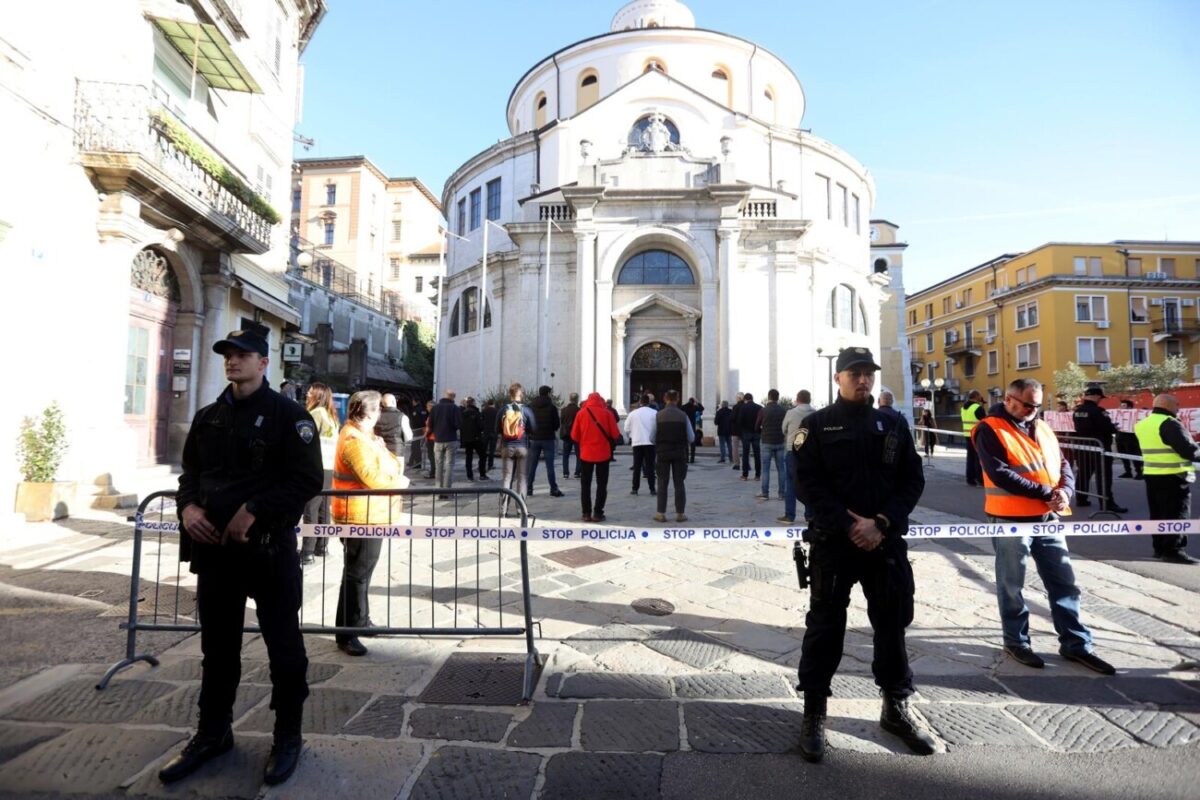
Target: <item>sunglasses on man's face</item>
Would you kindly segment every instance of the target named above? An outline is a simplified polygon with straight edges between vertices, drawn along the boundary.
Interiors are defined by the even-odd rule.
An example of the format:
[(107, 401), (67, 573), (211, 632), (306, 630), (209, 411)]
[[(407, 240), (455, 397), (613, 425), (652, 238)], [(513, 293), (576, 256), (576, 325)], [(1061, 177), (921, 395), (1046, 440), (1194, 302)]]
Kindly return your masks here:
[(1036, 411), (1041, 409), (1042, 405), (1028, 402), (1014, 395), (1008, 395), (1009, 398), (1021, 404), (1027, 411)]

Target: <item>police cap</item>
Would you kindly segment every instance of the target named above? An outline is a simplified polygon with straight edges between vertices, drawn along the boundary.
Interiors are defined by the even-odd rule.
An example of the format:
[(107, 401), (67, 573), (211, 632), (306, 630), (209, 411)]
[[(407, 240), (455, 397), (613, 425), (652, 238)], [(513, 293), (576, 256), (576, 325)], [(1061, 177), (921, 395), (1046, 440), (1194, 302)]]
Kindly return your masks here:
[(840, 372), (855, 367), (868, 366), (874, 370), (881, 370), (880, 366), (875, 363), (872, 353), (868, 348), (858, 347), (848, 347), (841, 350), (836, 363), (836, 371)]
[(224, 355), (229, 348), (236, 348), (248, 352), (254, 352), (263, 357), (268, 356), (268, 346), (266, 338), (266, 333), (254, 330), (247, 329), (230, 332), (225, 338), (215, 343), (212, 348), (214, 352)]

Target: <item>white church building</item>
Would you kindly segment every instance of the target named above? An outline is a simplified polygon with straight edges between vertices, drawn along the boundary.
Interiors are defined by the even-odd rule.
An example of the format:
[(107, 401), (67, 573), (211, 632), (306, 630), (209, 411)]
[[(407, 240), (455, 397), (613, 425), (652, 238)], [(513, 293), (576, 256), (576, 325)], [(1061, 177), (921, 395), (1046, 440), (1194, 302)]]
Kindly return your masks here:
[(806, 99), (798, 77), (775, 55), (749, 40), (697, 27), (691, 10), (675, 0), (634, 0), (615, 13), (609, 31), (553, 51), (522, 75), (506, 101), (509, 137), (469, 159), (448, 179), (441, 198), (450, 224), (443, 284), (436, 389), (483, 395), (512, 382), (552, 385), (557, 394), (599, 392), (624, 412), (638, 392), (674, 388), (704, 404), (707, 418), (740, 390), (762, 397), (772, 387), (788, 398), (807, 387), (819, 403), (826, 399), (830, 362), (841, 346), (868, 346), (880, 353), (880, 320), (890, 278), (872, 270), (870, 233), (875, 187), (867, 168), (839, 147), (801, 128)]

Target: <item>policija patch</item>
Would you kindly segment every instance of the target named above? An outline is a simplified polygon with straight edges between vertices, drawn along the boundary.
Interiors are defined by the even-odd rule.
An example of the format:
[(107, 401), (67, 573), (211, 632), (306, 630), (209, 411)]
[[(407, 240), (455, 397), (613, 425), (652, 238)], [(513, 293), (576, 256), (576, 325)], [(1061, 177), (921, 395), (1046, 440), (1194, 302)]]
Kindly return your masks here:
[(800, 450), (804, 444), (809, 434), (809, 430), (806, 428), (800, 428), (795, 435), (792, 442), (792, 448), (796, 451)]
[(300, 437), (305, 444), (309, 444), (316, 437), (316, 430), (313, 422), (306, 420), (302, 420), (295, 423), (297, 432)]

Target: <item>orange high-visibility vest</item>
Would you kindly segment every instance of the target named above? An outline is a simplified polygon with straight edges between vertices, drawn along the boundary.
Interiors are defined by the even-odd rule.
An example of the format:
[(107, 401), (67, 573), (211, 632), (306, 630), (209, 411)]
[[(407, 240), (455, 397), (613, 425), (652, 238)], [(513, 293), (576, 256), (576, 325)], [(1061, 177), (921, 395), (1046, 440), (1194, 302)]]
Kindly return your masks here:
[[(1003, 446), (1008, 465), (1023, 477), (1051, 488), (1057, 488), (1061, 477), (1063, 459), (1054, 431), (1043, 421), (1038, 419), (1035, 429), (1035, 440), (1020, 432), (1012, 423), (1001, 417), (989, 416), (980, 421), (980, 425), (988, 425), (995, 433)], [(986, 470), (983, 470), (985, 493), (985, 510), (989, 515), (999, 517), (1033, 517), (1047, 514), (1050, 510), (1047, 501), (1013, 494), (997, 486), (991, 479)], [(1059, 513), (1064, 516), (1071, 513), (1067, 510)]]

